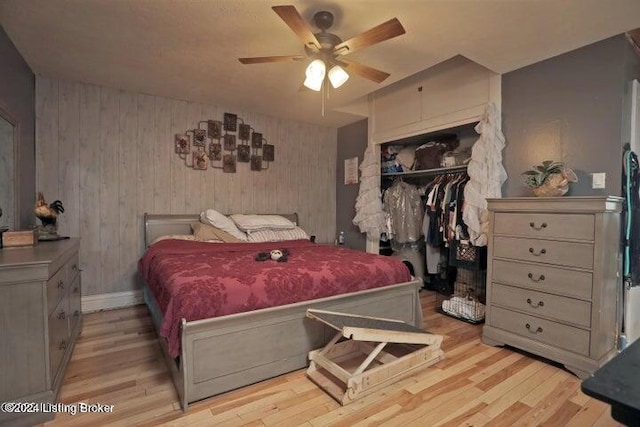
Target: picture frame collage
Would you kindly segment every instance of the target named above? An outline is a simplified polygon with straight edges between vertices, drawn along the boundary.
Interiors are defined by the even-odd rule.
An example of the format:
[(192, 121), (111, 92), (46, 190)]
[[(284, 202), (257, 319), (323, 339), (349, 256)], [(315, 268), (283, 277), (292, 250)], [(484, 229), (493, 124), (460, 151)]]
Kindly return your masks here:
[(196, 170), (221, 169), (226, 173), (235, 173), (237, 169), (237, 163), (249, 163), (251, 171), (260, 171), (268, 168), (270, 163), (275, 161), (275, 147), (264, 138), (262, 133), (257, 131), (235, 114), (225, 112), (222, 120), (206, 120), (198, 123), (198, 128), (189, 130), (174, 137), (175, 153), (184, 160), (186, 165)]

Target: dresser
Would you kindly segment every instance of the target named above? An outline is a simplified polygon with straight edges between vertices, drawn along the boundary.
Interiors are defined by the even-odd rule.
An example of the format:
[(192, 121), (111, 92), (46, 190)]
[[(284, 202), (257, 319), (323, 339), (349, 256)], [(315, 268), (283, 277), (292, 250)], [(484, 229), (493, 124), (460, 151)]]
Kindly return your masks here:
[(616, 197), (591, 197), (509, 198), (488, 200), (490, 219), (490, 230), (488, 254), (486, 319), (482, 338), (484, 343), (492, 345), (510, 345), (560, 363), (583, 379), (591, 374), (615, 355), (621, 315), (619, 302), (622, 294), (620, 239), (620, 215), (623, 199)]
[[(53, 242), (42, 242), (34, 247), (0, 249), (0, 402), (36, 402), (50, 403), (55, 402), (82, 323), (81, 305), (81, 281), (78, 257), (79, 239), (69, 239)], [(54, 413), (8, 414), (0, 411), (0, 425), (32, 425), (54, 418)]]

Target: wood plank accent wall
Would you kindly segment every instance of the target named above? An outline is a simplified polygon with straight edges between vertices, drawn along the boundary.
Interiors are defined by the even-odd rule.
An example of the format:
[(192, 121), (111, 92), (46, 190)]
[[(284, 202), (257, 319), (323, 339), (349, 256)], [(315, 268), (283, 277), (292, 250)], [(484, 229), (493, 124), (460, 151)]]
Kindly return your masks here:
[[(122, 91), (81, 83), (38, 76), (36, 80), (36, 187), (50, 203), (56, 199), (63, 200), (66, 212), (59, 217), (59, 234), (81, 238), (80, 264), (83, 271), (83, 296), (132, 290), (138, 288), (136, 273), (137, 262), (143, 251), (143, 213), (196, 213), (209, 207), (224, 213), (298, 212), (302, 227), (310, 234), (315, 234), (320, 242), (331, 242), (335, 235), (337, 129), (330, 128), (210, 105)], [(266, 171), (250, 172), (249, 164), (239, 163), (235, 174), (224, 173), (220, 170), (196, 171), (186, 167), (173, 150), (174, 134), (196, 127), (199, 120), (221, 119), (226, 111), (238, 114), (276, 147), (276, 160)]]

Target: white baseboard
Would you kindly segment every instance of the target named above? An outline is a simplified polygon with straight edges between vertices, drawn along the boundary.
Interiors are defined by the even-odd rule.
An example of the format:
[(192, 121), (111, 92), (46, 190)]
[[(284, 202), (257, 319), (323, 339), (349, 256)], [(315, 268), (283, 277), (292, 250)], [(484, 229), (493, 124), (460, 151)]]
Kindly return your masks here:
[(81, 303), (82, 312), (85, 313), (127, 307), (142, 304), (144, 303), (141, 289), (140, 290), (129, 291), (94, 295), (82, 296)]

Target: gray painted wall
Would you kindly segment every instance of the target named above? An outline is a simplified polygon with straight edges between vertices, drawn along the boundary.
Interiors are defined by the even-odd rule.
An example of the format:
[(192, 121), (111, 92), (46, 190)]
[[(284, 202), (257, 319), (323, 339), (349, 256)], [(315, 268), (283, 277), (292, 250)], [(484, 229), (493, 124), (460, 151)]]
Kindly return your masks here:
[[(522, 184), (522, 172), (546, 159), (561, 160), (578, 174), (579, 182), (572, 185), (569, 195), (575, 196), (605, 194), (620, 195), (621, 173), (623, 100), (626, 82), (632, 78), (640, 75), (637, 59), (624, 35), (620, 35), (526, 67), (503, 75), (502, 87), (503, 130), (507, 143), (504, 153), (504, 164), (509, 177), (503, 190), (505, 196), (531, 195)], [(591, 190), (591, 173), (606, 172), (606, 188), (602, 190)]]
[(352, 221), (355, 215), (355, 202), (358, 195), (359, 185), (344, 185), (344, 160), (353, 157), (358, 157), (358, 164), (361, 163), (367, 146), (368, 136), (368, 120), (365, 119), (338, 129), (337, 138), (336, 189), (336, 228), (337, 232), (344, 231), (346, 238), (346, 246), (350, 248), (365, 251), (366, 249), (366, 236), (362, 234), (357, 226), (353, 225)]
[(18, 124), (19, 131), (18, 150), (18, 164), (15, 169), (18, 175), (18, 189), (17, 200), (19, 209), (16, 228), (23, 229), (28, 228), (35, 223), (33, 208), (35, 200), (35, 76), (6, 34), (4, 30), (0, 25), (0, 107), (9, 113)]
[(0, 111), (0, 208), (2, 208), (2, 214), (0, 218), (0, 227), (7, 227), (10, 229), (15, 229), (15, 216), (14, 208), (16, 205), (14, 197), (15, 183), (15, 178), (14, 171), (15, 167), (14, 154), (15, 136), (14, 125), (1, 116), (4, 112)]

